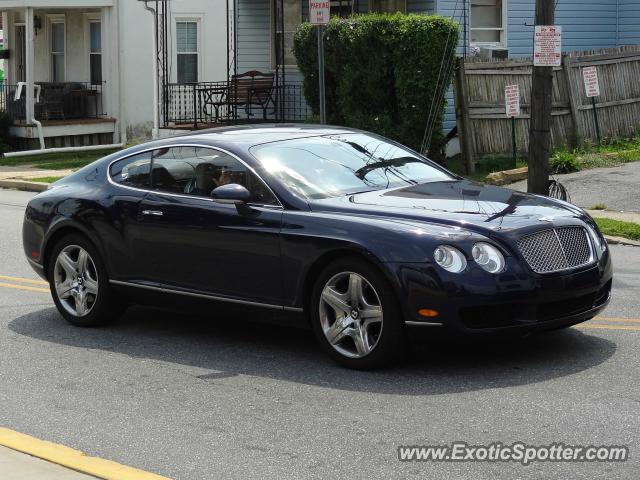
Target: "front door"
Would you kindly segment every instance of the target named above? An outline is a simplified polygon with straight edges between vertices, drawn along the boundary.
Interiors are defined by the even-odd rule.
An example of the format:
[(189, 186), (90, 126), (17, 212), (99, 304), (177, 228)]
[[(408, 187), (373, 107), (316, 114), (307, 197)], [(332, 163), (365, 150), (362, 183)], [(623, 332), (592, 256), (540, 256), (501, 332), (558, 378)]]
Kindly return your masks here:
[[(281, 305), (282, 301), (280, 242), (282, 210), (278, 202), (266, 185), (241, 162), (234, 157), (218, 150), (198, 147), (174, 147), (154, 151), (152, 158), (151, 190), (139, 205), (137, 236), (135, 240), (136, 261), (142, 282), (255, 302)], [(215, 203), (209, 194), (215, 187), (227, 183), (238, 183), (248, 188), (252, 195), (250, 211), (238, 211), (235, 205)]]

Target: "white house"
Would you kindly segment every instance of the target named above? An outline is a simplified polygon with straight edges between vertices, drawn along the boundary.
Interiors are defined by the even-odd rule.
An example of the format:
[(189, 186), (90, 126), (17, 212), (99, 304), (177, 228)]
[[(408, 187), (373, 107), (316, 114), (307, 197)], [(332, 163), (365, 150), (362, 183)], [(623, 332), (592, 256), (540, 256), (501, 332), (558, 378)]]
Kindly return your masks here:
[[(22, 139), (22, 148), (39, 148), (42, 137), (48, 147), (120, 143), (132, 138), (150, 136), (154, 123), (154, 112), (160, 96), (154, 97), (155, 65), (160, 63), (166, 76), (164, 83), (182, 84), (227, 79), (227, 17), (226, 0), (172, 0), (165, 3), (166, 21), (161, 15), (159, 29), (167, 31), (156, 36), (154, 11), (160, 2), (135, 0), (0, 0), (5, 49), (5, 83), (0, 94), (0, 110), (7, 110), (15, 119), (14, 135)], [(167, 43), (162, 49), (155, 49), (156, 38)], [(165, 58), (156, 60), (158, 50)]]

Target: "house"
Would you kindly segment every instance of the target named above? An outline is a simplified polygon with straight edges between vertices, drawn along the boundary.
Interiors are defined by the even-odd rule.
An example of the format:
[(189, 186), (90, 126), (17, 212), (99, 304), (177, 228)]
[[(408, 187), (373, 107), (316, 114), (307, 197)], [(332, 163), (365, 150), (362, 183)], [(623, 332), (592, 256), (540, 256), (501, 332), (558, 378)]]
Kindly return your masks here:
[[(295, 29), (308, 18), (308, 0), (0, 0), (5, 46), (10, 57), (5, 61), (6, 79), (0, 92), (0, 107), (15, 117), (14, 134), (23, 139), (24, 148), (38, 148), (41, 135), (46, 146), (118, 143), (136, 137), (173, 134), (177, 131), (235, 123), (269, 121), (305, 121), (311, 113), (304, 99), (301, 76), (291, 50)], [(436, 13), (452, 18), (461, 24), (459, 55), (477, 54), (514, 57), (531, 55), (535, 0), (331, 0), (331, 15), (346, 16), (355, 13), (375, 12)], [(563, 26), (563, 47), (564, 51), (602, 48), (640, 42), (640, 2), (636, 0), (558, 0), (556, 24)], [(456, 125), (451, 94), (445, 119), (445, 131)]]
[[(187, 83), (226, 78), (228, 69), (223, 59), (227, 57), (226, 0), (172, 0), (168, 2), (125, 0), (0, 0), (5, 48), (9, 58), (4, 60), (5, 78), (0, 94), (0, 110), (7, 110), (14, 118), (13, 134), (18, 137), (22, 148), (39, 148), (41, 137), (47, 147), (122, 143), (133, 137), (147, 137), (151, 135), (157, 101), (154, 101), (155, 63), (163, 64), (163, 79), (168, 83)], [(157, 32), (173, 40), (165, 47), (163, 59), (157, 59), (154, 20), (160, 18)], [(159, 5), (166, 5), (161, 18), (153, 14)]]
[[(452, 18), (461, 24), (459, 54), (505, 55), (509, 58), (531, 56), (533, 52), (533, 35), (535, 0), (331, 0), (331, 15), (347, 16), (353, 13), (377, 12), (436, 13)], [(286, 82), (299, 82), (300, 78), (291, 49), (295, 29), (303, 21), (308, 20), (308, 0), (236, 0), (236, 36), (235, 53), (239, 70), (253, 69), (274, 70), (278, 67), (286, 71)], [(630, 44), (640, 44), (640, 0), (557, 0), (556, 5), (556, 24), (563, 27), (562, 47), (564, 51), (587, 50)], [(448, 94), (449, 104), (445, 118), (445, 130), (452, 128), (455, 124), (452, 95)]]

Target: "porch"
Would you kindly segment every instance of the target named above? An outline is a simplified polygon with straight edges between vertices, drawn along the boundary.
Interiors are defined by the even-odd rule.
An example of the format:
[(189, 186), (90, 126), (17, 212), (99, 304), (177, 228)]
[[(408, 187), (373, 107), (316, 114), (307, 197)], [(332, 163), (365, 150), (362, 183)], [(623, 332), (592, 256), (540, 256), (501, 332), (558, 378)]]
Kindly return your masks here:
[(111, 143), (119, 141), (114, 114), (116, 110), (117, 77), (112, 74), (108, 66), (112, 54), (107, 47), (110, 37), (108, 30), (112, 0), (0, 0), (5, 46), (5, 81), (0, 84), (0, 111), (7, 113), (14, 120), (10, 131), (17, 139), (18, 148), (56, 147)]

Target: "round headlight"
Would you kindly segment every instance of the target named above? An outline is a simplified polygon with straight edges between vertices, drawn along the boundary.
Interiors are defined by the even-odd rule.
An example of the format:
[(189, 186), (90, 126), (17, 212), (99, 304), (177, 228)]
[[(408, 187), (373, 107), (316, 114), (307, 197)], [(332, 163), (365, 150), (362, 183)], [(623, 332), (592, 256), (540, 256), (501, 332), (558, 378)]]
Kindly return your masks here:
[(487, 272), (492, 273), (499, 273), (503, 271), (505, 266), (505, 259), (501, 252), (491, 244), (483, 242), (477, 242), (472, 249), (472, 255), (476, 263)]
[(467, 262), (465, 256), (461, 251), (451, 246), (445, 245), (439, 245), (434, 251), (434, 260), (438, 265), (449, 272), (456, 273), (462, 272), (466, 268)]

